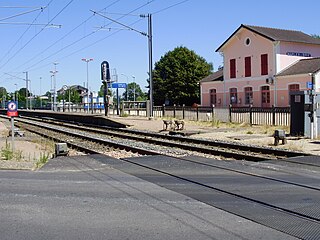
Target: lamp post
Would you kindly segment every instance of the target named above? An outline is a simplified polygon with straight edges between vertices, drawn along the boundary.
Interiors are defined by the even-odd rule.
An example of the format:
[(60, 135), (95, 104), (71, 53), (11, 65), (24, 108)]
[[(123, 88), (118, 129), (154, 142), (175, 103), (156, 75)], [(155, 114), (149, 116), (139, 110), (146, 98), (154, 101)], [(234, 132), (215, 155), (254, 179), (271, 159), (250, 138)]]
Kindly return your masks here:
[(128, 101), (128, 87), (129, 77), (126, 75), (122, 73), (120, 74), (124, 76), (127, 78), (126, 94), (126, 101)]
[(14, 86), (15, 84), (15, 92), (14, 97), (14, 101), (17, 101), (17, 84), (15, 82)]
[(89, 75), (88, 66), (90, 61), (94, 61), (93, 60), (92, 58), (82, 58), (81, 60), (85, 62), (86, 62), (87, 79), (87, 93), (88, 109), (88, 114), (89, 112)]
[(58, 71), (56, 69), (56, 65), (58, 65), (58, 63), (56, 62), (52, 63), (54, 64), (54, 70), (50, 71), (51, 74), (52, 72), (53, 78), (53, 110), (56, 111), (57, 111), (56, 100), (56, 74)]
[(51, 81), (51, 87), (50, 91), (51, 95), (50, 95), (51, 109), (53, 112), (53, 75), (52, 74), (50, 75)]
[(135, 83), (135, 76), (132, 76), (133, 80), (133, 94), (134, 102), (136, 100), (135, 97), (136, 84)]
[(40, 90), (39, 94), (40, 100), (40, 107), (42, 110), (42, 100), (41, 89), (42, 91), (41, 87), (41, 83), (42, 77), (40, 77)]
[(24, 79), (26, 82), (26, 89), (25, 100), (25, 104), (26, 104), (25, 108), (28, 109), (28, 80), (29, 82), (28, 75), (28, 71), (26, 72), (22, 72), (26, 74), (26, 79)]
[(56, 77), (55, 77), (57, 72), (56, 70), (53, 70), (49, 72), (53, 74), (51, 76), (53, 80), (53, 90), (52, 88), (53, 92), (52, 90), (53, 96), (53, 103), (52, 110), (55, 111), (57, 110), (56, 101)]

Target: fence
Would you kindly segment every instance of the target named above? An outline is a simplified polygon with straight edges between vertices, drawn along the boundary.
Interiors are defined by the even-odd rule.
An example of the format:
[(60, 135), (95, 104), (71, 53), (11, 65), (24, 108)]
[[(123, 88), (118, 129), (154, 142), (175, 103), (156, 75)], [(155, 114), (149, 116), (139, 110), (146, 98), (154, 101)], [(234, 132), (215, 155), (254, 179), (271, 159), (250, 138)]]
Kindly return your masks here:
[[(247, 123), (251, 125), (269, 125), (290, 126), (290, 107), (273, 107), (269, 108), (249, 107), (233, 107), (225, 108), (207, 107), (199, 106), (195, 107), (185, 106), (153, 106), (153, 116), (157, 118), (164, 118), (162, 117), (198, 121), (217, 121), (226, 122)], [(136, 116), (147, 117), (147, 106), (146, 102), (135, 102), (129, 103), (123, 104), (119, 112), (116, 106), (110, 104), (110, 114), (116, 115), (119, 114), (126, 114), (132, 116)], [(76, 105), (62, 107), (58, 107), (58, 111), (73, 112), (88, 112), (88, 105), (80, 104)], [(104, 113), (104, 106), (101, 104), (94, 104), (93, 109), (91, 104), (89, 108), (91, 113)]]
[(239, 122), (237, 123), (243, 122), (248, 123), (251, 125), (273, 125), (290, 126), (290, 107), (273, 107), (269, 108), (247, 107), (229, 107), (229, 116), (230, 122)]
[(227, 122), (248, 123), (251, 125), (275, 125), (290, 126), (290, 107), (275, 107), (269, 108), (247, 107), (232, 107), (226, 108), (204, 107), (200, 106), (193, 108), (194, 107), (178, 106), (162, 106), (160, 107), (154, 107), (154, 117), (168, 117), (180, 119), (184, 119), (198, 121), (209, 121), (218, 120), (223, 122)]

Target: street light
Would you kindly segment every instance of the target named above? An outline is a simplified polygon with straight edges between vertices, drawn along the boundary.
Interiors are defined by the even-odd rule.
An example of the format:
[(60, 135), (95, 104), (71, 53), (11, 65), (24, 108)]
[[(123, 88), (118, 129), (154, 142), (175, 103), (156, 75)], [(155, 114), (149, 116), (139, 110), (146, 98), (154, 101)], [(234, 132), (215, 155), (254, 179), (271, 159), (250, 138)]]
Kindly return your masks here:
[(51, 95), (50, 96), (51, 108), (52, 112), (54, 110), (53, 107), (53, 74), (50, 75), (51, 79), (51, 87), (50, 91)]
[(88, 114), (89, 112), (89, 77), (88, 68), (88, 64), (91, 60), (92, 61), (94, 60), (91, 58), (87, 58), (89, 59), (85, 58), (80, 59), (85, 62), (86, 62), (87, 72), (87, 93), (88, 109)]
[(17, 101), (17, 84), (15, 82), (14, 86), (15, 84), (15, 92), (14, 97), (14, 101)]
[(57, 111), (56, 100), (56, 74), (58, 71), (56, 69), (56, 65), (58, 65), (58, 63), (56, 62), (52, 63), (54, 64), (54, 70), (50, 71), (51, 74), (52, 72), (53, 78), (53, 96), (54, 94), (53, 99), (53, 110), (56, 111)]
[(135, 76), (132, 76), (133, 80), (133, 84), (134, 82), (133, 87), (133, 92), (134, 102), (135, 100), (135, 93), (136, 87), (135, 80)]
[(56, 73), (59, 71), (53, 70), (49, 72), (53, 74), (51, 76), (53, 79), (53, 103), (52, 110), (55, 111), (57, 110), (56, 101)]
[(40, 89), (39, 93), (40, 99), (40, 107), (42, 110), (42, 96), (41, 91), (42, 91), (41, 87), (41, 83), (42, 77), (40, 77)]
[(129, 77), (126, 75), (122, 73), (120, 74), (124, 76), (127, 78), (126, 94), (126, 101), (128, 101), (128, 87)]

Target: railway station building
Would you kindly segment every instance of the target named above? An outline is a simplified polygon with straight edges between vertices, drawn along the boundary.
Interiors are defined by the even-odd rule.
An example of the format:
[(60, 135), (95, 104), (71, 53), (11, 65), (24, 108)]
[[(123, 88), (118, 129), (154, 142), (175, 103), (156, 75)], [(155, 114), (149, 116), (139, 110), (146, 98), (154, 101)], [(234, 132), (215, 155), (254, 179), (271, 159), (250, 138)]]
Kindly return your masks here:
[(309, 90), (313, 88), (316, 92), (320, 92), (320, 39), (311, 36), (300, 31), (287, 30), (255, 26), (241, 25), (229, 38), (218, 47), (216, 51), (222, 54), (223, 58), (223, 67), (200, 81), (201, 101), (201, 106), (212, 106), (213, 104), (217, 107), (236, 106), (240, 106), (269, 107), (273, 106), (280, 107), (286, 107), (290, 105), (290, 92)]

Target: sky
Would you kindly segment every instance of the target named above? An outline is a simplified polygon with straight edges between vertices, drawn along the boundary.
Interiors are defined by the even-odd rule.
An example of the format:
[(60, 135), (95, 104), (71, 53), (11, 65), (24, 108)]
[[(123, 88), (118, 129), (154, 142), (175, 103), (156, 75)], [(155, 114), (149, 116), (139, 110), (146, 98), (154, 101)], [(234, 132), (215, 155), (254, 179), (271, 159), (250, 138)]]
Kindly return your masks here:
[[(272, 0), (266, 1), (243, 0), (239, 1), (226, 0), (222, 1), (209, 0), (33, 0), (1, 0), (0, 8), (0, 87), (5, 87), (9, 93), (26, 86), (26, 71), (31, 82), (31, 92), (35, 95), (44, 94), (52, 88), (52, 71), (56, 70), (56, 90), (65, 86), (77, 85), (86, 86), (88, 80), (90, 91), (98, 92), (101, 85), (100, 66), (103, 61), (108, 61), (114, 81), (117, 77), (118, 83), (129, 83), (135, 81), (143, 90), (147, 91), (148, 65), (148, 38), (140, 33), (148, 33), (148, 19), (140, 17), (141, 14), (152, 14), (153, 64), (158, 61), (163, 55), (177, 47), (182, 46), (194, 51), (208, 62), (213, 64), (214, 70), (223, 65), (223, 59), (215, 50), (242, 24), (293, 30), (298, 30), (308, 34), (320, 34), (319, 15), (320, 1), (314, 0), (297, 1), (293, 0), (276, 1)], [(94, 59), (88, 63), (88, 79), (87, 76), (87, 64), (84, 59)], [(132, 27), (130, 31), (126, 26)]]

